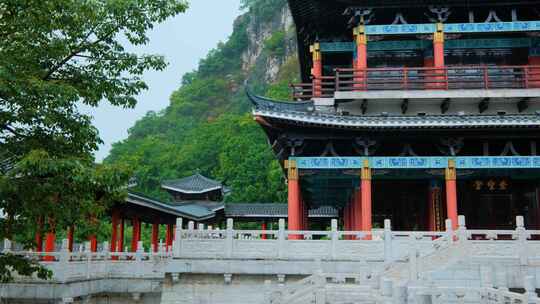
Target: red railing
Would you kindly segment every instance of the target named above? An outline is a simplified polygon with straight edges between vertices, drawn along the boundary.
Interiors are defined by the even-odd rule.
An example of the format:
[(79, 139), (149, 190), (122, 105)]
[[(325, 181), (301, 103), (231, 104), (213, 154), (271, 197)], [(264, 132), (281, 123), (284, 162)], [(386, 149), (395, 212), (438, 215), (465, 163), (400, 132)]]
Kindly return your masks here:
[(361, 91), (384, 90), (443, 90), (466, 89), (519, 89), (540, 88), (540, 66), (460, 66), (458, 67), (430, 68), (425, 67), (415, 68), (400, 68), (336, 69), (335, 76), (325, 76), (320, 79), (314, 79), (312, 83), (293, 84), (293, 99), (311, 99), (315, 97), (333, 97), (334, 91)]
[(294, 100), (303, 100), (317, 98), (324, 98), (333, 97), (334, 93), (336, 90), (336, 76), (323, 76), (319, 78), (313, 78), (311, 83), (301, 83), (291, 84), (292, 94)]

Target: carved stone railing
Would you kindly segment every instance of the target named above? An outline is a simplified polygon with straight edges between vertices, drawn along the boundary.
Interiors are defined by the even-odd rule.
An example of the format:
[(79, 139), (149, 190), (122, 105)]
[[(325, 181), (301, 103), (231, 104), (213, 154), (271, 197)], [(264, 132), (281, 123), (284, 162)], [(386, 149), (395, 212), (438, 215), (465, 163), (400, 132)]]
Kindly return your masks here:
[[(2, 254), (9, 254), (23, 256), (32, 261), (37, 261), (53, 272), (53, 276), (52, 281), (61, 283), (89, 279), (120, 278), (132, 279), (133, 278), (163, 278), (168, 261), (172, 258), (172, 252), (167, 252), (163, 246), (161, 246), (159, 252), (145, 252), (141, 241), (138, 245), (139, 249), (135, 252), (112, 252), (108, 251), (109, 246), (106, 241), (101, 247), (103, 250), (91, 253), (89, 243), (82, 247), (81, 251), (75, 252), (69, 252), (67, 244), (67, 240), (63, 240), (62, 246), (58, 252), (12, 251), (13, 245), (9, 240), (4, 240), (4, 244)], [(15, 275), (16, 281), (33, 281), (37, 279), (22, 277)]]
[[(358, 262), (362, 265), (368, 265), (371, 272), (383, 273), (387, 276), (398, 281), (421, 278), (422, 274), (430, 273), (444, 265), (449, 265), (465, 255), (474, 259), (506, 258), (518, 261), (520, 266), (540, 261), (540, 231), (525, 229), (522, 216), (516, 219), (517, 226), (515, 230), (470, 230), (466, 228), (464, 217), (459, 216), (459, 228), (455, 231), (448, 220), (445, 232), (392, 231), (390, 220), (385, 221), (384, 229), (368, 231), (339, 231), (337, 221), (333, 219), (330, 231), (296, 231), (286, 230), (284, 221), (280, 220), (278, 230), (235, 230), (232, 219), (227, 220), (227, 230), (206, 229), (202, 224), (196, 230), (193, 222), (188, 222), (187, 229), (183, 229), (183, 219), (177, 219), (173, 248), (166, 249), (161, 243), (158, 252), (147, 252), (139, 242), (137, 252), (108, 252), (108, 243), (104, 243), (100, 252), (90, 252), (88, 245), (80, 252), (68, 252), (66, 239), (58, 252), (13, 251), (14, 245), (9, 241), (5, 241), (3, 253), (15, 254), (39, 261), (54, 271), (56, 280), (65, 281), (87, 278), (97, 278), (111, 276), (150, 276), (163, 275), (171, 261), (179, 259), (248, 260), (291, 261)], [(132, 267), (133, 263), (139, 263), (140, 267)], [(301, 239), (290, 237), (300, 235)], [(356, 270), (351, 269), (351, 275)]]

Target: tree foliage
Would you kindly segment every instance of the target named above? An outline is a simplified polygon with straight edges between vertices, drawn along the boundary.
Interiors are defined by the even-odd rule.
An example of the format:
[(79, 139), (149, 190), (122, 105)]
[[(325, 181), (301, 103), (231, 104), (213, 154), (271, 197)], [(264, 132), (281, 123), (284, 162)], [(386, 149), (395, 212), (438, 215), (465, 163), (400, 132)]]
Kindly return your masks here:
[[(90, 218), (99, 218), (113, 201), (122, 200), (131, 170), (120, 165), (94, 165), (92, 154), (100, 142), (97, 130), (91, 125), (91, 117), (81, 114), (77, 108), (82, 104), (96, 107), (103, 101), (122, 107), (133, 107), (136, 102), (135, 96), (148, 87), (140, 77), (148, 69), (162, 70), (166, 64), (161, 56), (136, 54), (125, 51), (124, 44), (141, 45), (148, 42), (147, 31), (160, 22), (185, 10), (188, 4), (182, 0), (5, 0), (0, 3), (0, 161), (9, 164), (0, 170), (0, 208), (6, 216), (0, 219), (0, 238), (15, 238), (29, 247), (40, 223), (43, 231), (61, 230), (74, 223), (86, 235), (97, 232), (97, 225), (88, 225)], [(0, 281), (8, 280), (12, 269), (23, 275), (35, 274), (47, 276), (45, 272), (26, 261), (3, 255), (0, 260)]]
[[(285, 184), (282, 170), (275, 158), (264, 133), (248, 113), (250, 107), (242, 87), (245, 80), (254, 74), (242, 68), (243, 57), (248, 47), (248, 26), (271, 20), (278, 16), (286, 4), (284, 0), (260, 1), (243, 1), (244, 8), (249, 11), (236, 20), (233, 33), (226, 42), (221, 43), (200, 62), (198, 69), (183, 76), (181, 87), (171, 94), (169, 107), (158, 113), (150, 112), (129, 130), (129, 138), (115, 144), (106, 162), (127, 164), (133, 168), (138, 182), (137, 191), (166, 200), (170, 197), (159, 189), (162, 180), (187, 176), (198, 170), (205, 175), (222, 181), (233, 190), (227, 198), (228, 202), (285, 202)], [(287, 61), (275, 84), (269, 86), (257, 77), (250, 80), (250, 86), (259, 87), (271, 95), (288, 97), (288, 82), (298, 77), (298, 60), (293, 58)], [(285, 32), (278, 31), (263, 43), (265, 54), (282, 60), (285, 55)]]

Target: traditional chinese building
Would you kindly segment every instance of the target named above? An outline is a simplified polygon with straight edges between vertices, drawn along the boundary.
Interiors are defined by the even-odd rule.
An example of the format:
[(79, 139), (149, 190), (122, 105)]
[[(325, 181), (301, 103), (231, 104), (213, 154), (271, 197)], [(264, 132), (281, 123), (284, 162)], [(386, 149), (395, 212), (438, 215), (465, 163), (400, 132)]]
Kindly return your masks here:
[(381, 227), (385, 218), (391, 219), (396, 230), (441, 230), (447, 217), (457, 226), (458, 213), (467, 216), (469, 227), (498, 229), (510, 227), (516, 215), (523, 214), (529, 227), (540, 227), (539, 189), (540, 159), (537, 155), (540, 121), (540, 18), (538, 1), (404, 1), (288, 0), (297, 29), (302, 83), (294, 84), (291, 101), (275, 101), (248, 93), (254, 105), (253, 116), (264, 130), (287, 175), (288, 183), (288, 225), (291, 230), (308, 229), (307, 210), (325, 206), (337, 207), (346, 230), (369, 230), (375, 226)]

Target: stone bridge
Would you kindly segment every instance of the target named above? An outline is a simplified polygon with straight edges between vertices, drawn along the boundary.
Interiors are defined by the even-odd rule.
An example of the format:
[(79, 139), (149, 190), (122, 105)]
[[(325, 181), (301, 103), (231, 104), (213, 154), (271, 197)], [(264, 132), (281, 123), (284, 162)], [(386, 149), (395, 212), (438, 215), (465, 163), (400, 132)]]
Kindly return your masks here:
[(232, 220), (227, 220), (227, 230), (195, 229), (193, 222), (188, 223), (188, 229), (182, 229), (182, 219), (178, 219), (172, 249), (161, 245), (158, 252), (145, 252), (141, 243), (137, 252), (109, 252), (106, 242), (100, 252), (90, 252), (89, 245), (77, 252), (69, 252), (66, 240), (58, 252), (46, 253), (16, 250), (9, 240), (4, 241), (3, 254), (15, 254), (38, 260), (54, 273), (52, 280), (44, 281), (33, 278), (17, 277), (14, 283), (0, 285), (0, 303), (161, 303), (165, 304), (194, 303), (200, 304), (305, 303), (325, 304), (376, 303), (540, 303), (535, 291), (540, 287), (540, 231), (525, 229), (522, 217), (517, 217), (515, 230), (471, 230), (466, 228), (464, 217), (460, 217), (458, 229), (454, 231), (448, 219), (445, 232), (392, 231), (390, 221), (386, 219), (384, 229), (368, 231), (339, 231), (334, 219), (331, 231), (286, 231), (284, 220), (279, 221), (279, 230), (234, 230)]

